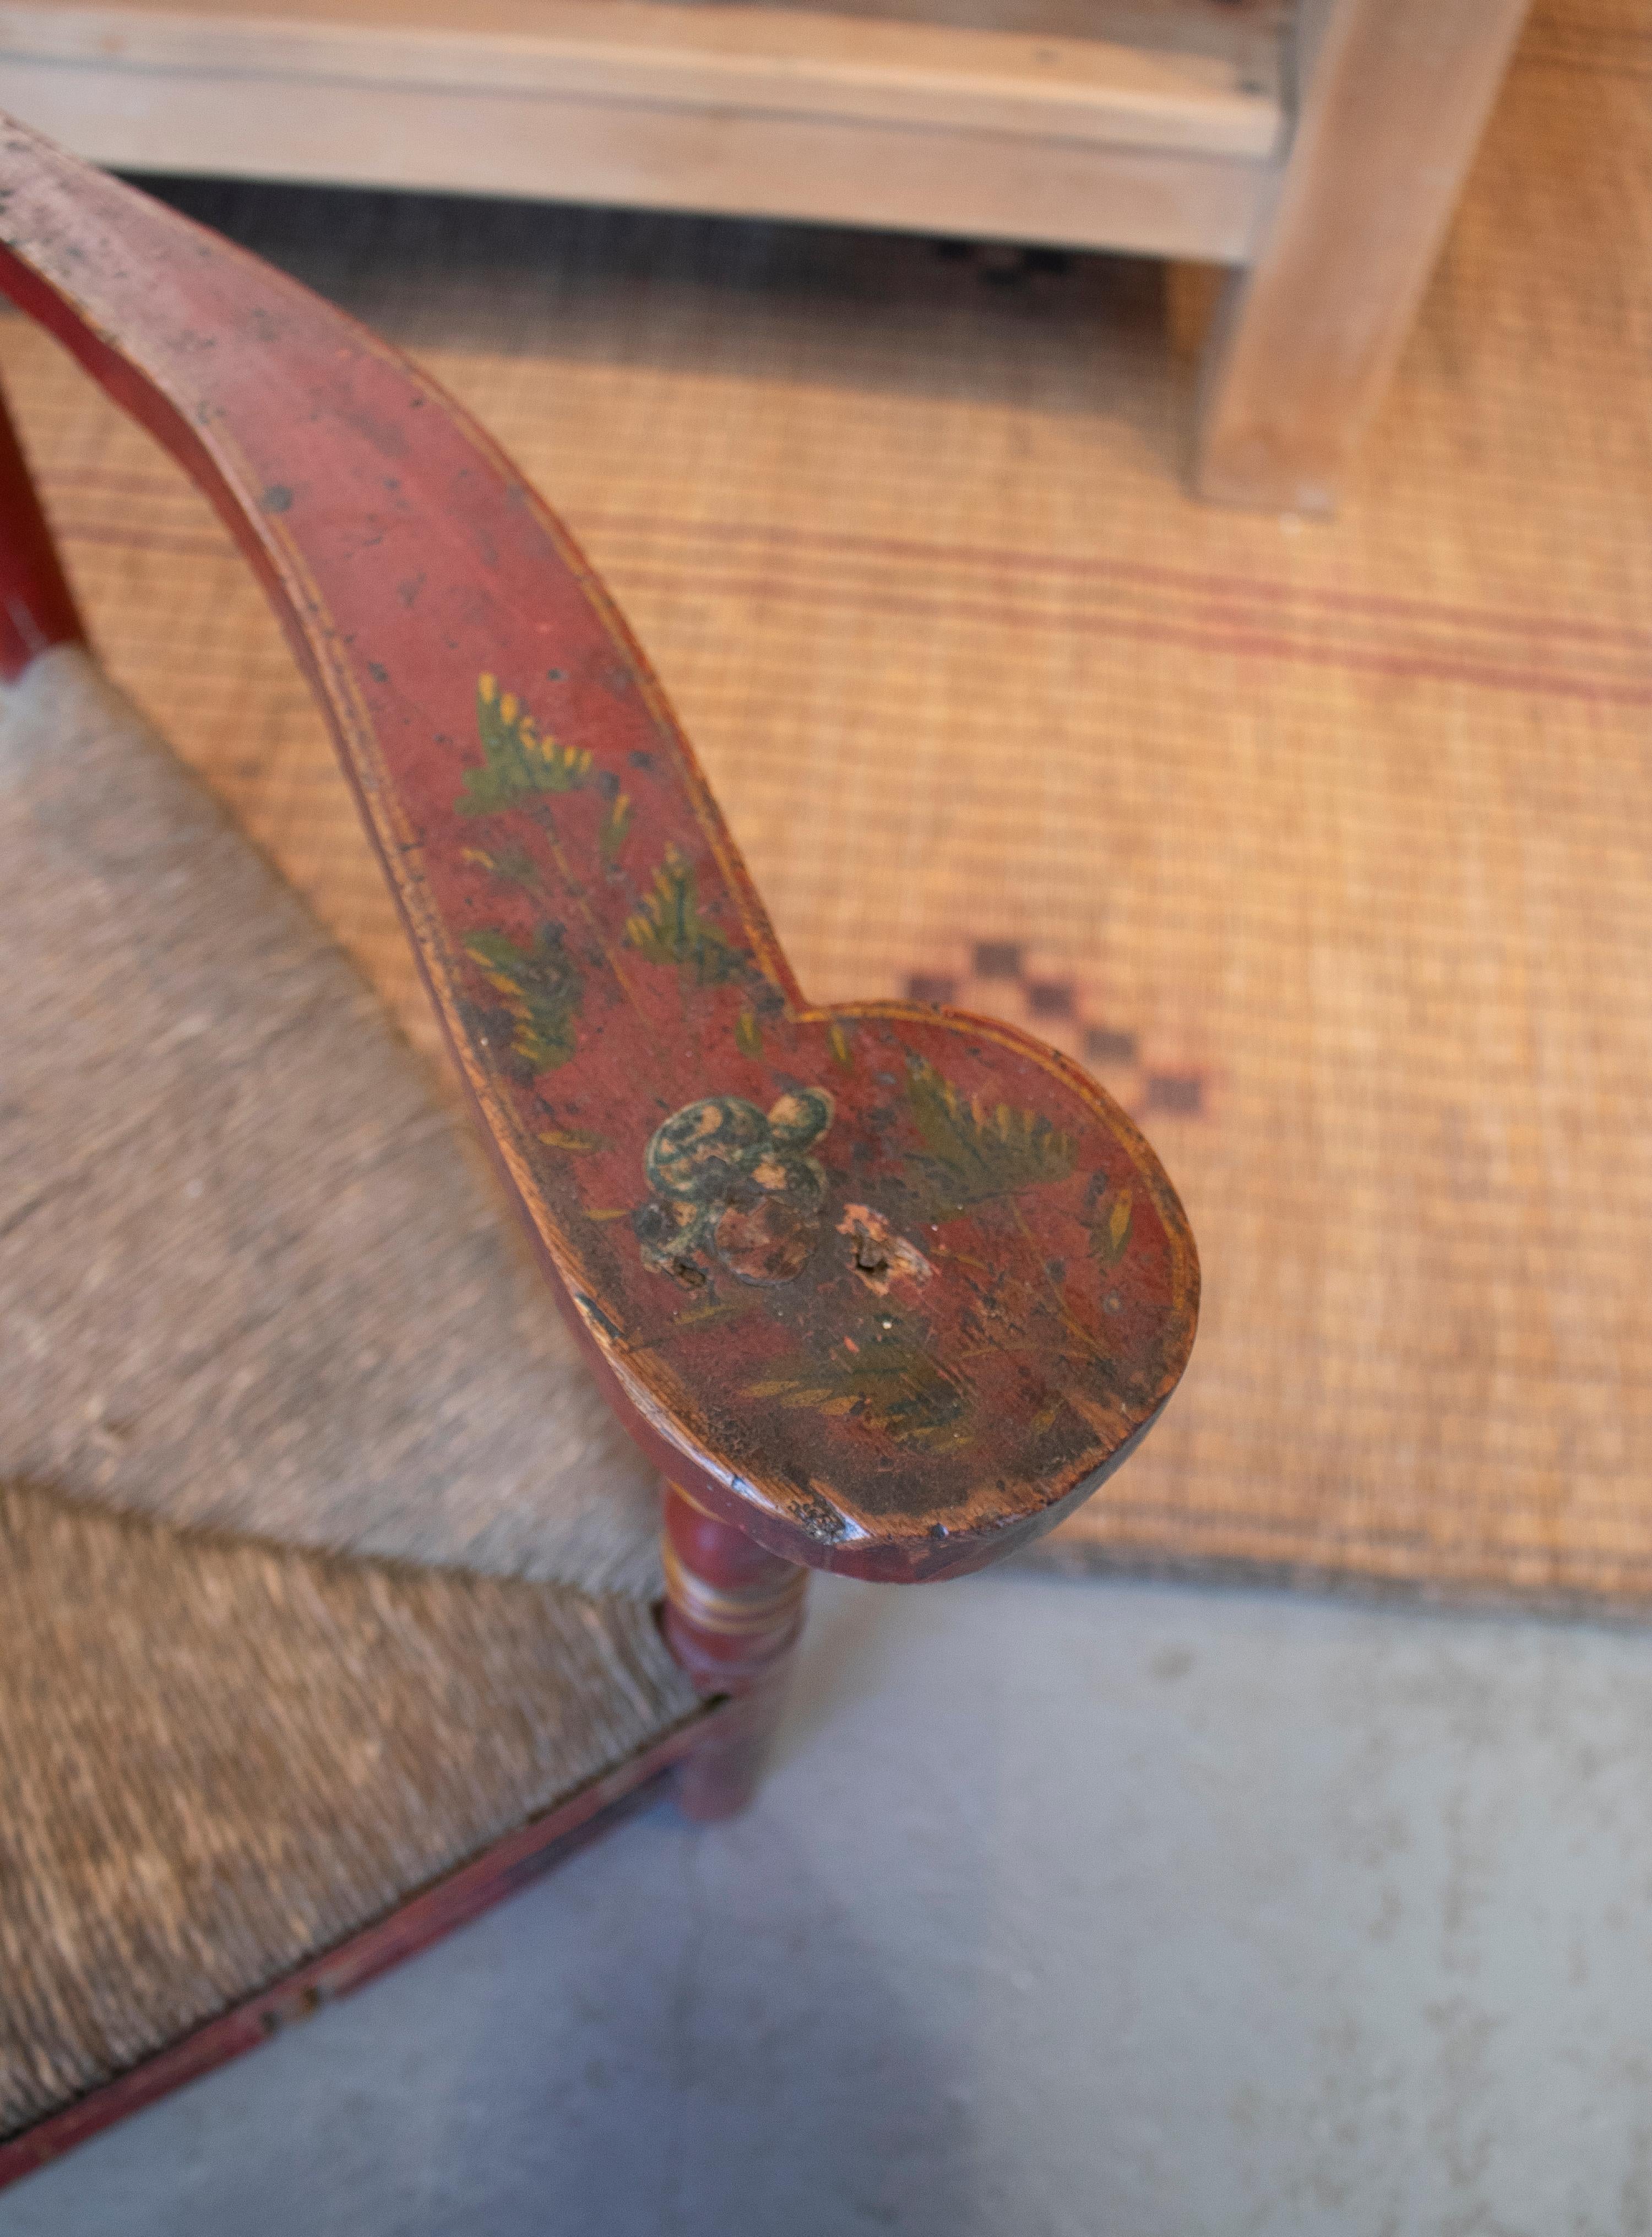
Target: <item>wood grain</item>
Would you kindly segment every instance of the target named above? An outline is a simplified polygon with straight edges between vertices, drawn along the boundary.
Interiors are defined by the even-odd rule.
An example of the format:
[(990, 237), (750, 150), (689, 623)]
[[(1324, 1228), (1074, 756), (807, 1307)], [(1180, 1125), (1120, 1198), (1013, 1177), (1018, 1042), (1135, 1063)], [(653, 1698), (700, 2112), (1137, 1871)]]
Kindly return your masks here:
[(1524, 15), (1528, 0), (1304, 0), (1297, 19), (1296, 116), (1287, 159), (1247, 269), (1232, 278), (1203, 369), (1194, 478), (1199, 494), (1227, 503), (1319, 515), (1333, 510), (1351, 456), (1377, 407), (1415, 313)]
[(93, 159), (115, 167), (457, 189), (891, 226), (1218, 257), (1239, 254), (1253, 228), (1281, 130), (1276, 11), (1188, 0), (1175, 7), (1013, 9), (1004, 26), (882, 13), (623, 0), (491, 0), (462, 10), (451, 0), (294, 0), (270, 13), (130, 2), (119, 5), (35, 4), (0, 8), (0, 104)]
[(10, 125), (0, 135), (0, 281), (169, 447), (213, 498), (261, 579), (332, 728), (484, 1129), (588, 1356), (644, 1448), (698, 1500), (787, 1559), (892, 1580), (963, 1573), (1034, 1536), (1090, 1494), (1157, 1417), (1187, 1363), (1197, 1311), (1197, 1256), (1175, 1191), (1132, 1121), (1077, 1067), (1015, 1029), (899, 1001), (812, 1008), (797, 988), (695, 763), (637, 649), (561, 526), (476, 427), (405, 359), (257, 261)]
[(1277, 49), (1239, 18), (1232, 43), (1204, 49), (1109, 38), (1104, 13), (1084, 30), (1027, 32), (774, 7), (674, 4), (674, 0), (489, 0), (463, 10), (446, 0), (292, 0), (267, 14), (127, 0), (117, 5), (10, 6), (0, 13), (0, 51), (11, 58), (137, 70), (352, 84), (365, 97), (387, 86), (432, 88), (445, 94), (526, 94), (883, 121), (1259, 158), (1272, 153), (1279, 122)]
[[(1627, 67), (1644, 9), (1616, 0), (1603, 17), (1540, 12), (1525, 35), (1392, 394), (1334, 521), (1290, 531), (1266, 515), (1189, 504), (1169, 478), (1185, 392), (1166, 372), (1161, 301), (1147, 272), (1083, 264), (1001, 287), (913, 241), (227, 186), (181, 189), (188, 201), (419, 353), (569, 512), (666, 674), (805, 987), (825, 1000), (937, 987), (1068, 1047), (1147, 1126), (1188, 1209), (1208, 1277), (1195, 1357), (1173, 1404), (1132, 1463), (1036, 1551), (1126, 1567), (1618, 1612), (1642, 1622), (1652, 1600), (1652, 1309), (1642, 1269), (1652, 1235), (1652, 798), (1646, 787), (1652, 413), (1642, 411), (1652, 292), (1652, 106)], [(324, 734), (234, 551), (182, 478), (23, 320), (0, 319), (0, 359), (90, 623), (116, 670), (416, 1025), (422, 998)], [(1023, 983), (976, 974), (979, 943), (1014, 946)]]

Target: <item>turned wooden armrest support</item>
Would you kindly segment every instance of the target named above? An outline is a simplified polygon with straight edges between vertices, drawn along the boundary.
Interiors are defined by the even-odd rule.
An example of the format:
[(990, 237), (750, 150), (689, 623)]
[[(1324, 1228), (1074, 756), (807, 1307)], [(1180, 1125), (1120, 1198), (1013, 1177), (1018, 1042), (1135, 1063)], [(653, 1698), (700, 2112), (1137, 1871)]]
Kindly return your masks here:
[[(1075, 1066), (1008, 1026), (899, 1002), (811, 1006), (796, 985), (691, 753), (628, 630), (563, 527), (480, 430), (415, 366), (280, 273), (13, 124), (0, 122), (0, 285), (174, 454), (212, 498), (259, 574), (328, 720), (488, 1142), (586, 1353), (630, 1429), (692, 1504), (673, 1510), (672, 1547), (694, 1557), (693, 1514), (740, 1528), (771, 1556), (872, 1578), (916, 1580), (975, 1568), (1055, 1521), (1096, 1486), (1150, 1425), (1181, 1374), (1193, 1338), (1199, 1277), (1186, 1219), (1160, 1165), (1128, 1118)], [(672, 1598), (685, 1657), (731, 1676), (764, 1625), (771, 1650), (789, 1618), (773, 1563), (731, 1577), (727, 1549)], [(31, 625), (42, 643), (76, 630), (66, 594)]]

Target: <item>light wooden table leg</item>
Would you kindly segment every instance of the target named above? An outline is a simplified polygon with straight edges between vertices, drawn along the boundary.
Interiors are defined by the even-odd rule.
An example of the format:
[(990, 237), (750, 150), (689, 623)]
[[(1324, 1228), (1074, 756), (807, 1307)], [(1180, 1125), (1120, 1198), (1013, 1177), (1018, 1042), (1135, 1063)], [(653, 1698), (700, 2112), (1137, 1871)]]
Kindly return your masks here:
[(1296, 30), (1296, 123), (1280, 183), (1248, 267), (1232, 275), (1218, 312), (1202, 367), (1193, 482), (1201, 496), (1240, 505), (1313, 513), (1333, 511), (1349, 457), (1375, 409), (1413, 318), (1525, 10), (1526, 0), (1301, 0)]

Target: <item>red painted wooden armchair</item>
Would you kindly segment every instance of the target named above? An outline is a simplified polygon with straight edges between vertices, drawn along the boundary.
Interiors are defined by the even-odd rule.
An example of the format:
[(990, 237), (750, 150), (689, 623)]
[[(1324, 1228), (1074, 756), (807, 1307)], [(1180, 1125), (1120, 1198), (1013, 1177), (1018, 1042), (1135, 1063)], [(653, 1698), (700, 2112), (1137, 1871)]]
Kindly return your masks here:
[(0, 911), (9, 964), (0, 1011), (0, 1302), (8, 1393), (0, 1402), (0, 1672), (13, 1751), (0, 1848), (0, 2174), (15, 2174), (466, 1916), (668, 1766), (695, 1815), (735, 1808), (749, 1790), (813, 1567), (892, 1582), (958, 1576), (1019, 1547), (1094, 1491), (1152, 1423), (1186, 1364), (1197, 1310), (1195, 1251), (1169, 1183), (1130, 1121), (1075, 1066), (1005, 1026), (899, 1002), (813, 1007), (794, 982), (689, 750), (622, 621), (555, 518), (479, 430), (411, 364), (277, 272), (22, 130), (0, 122), (0, 281), (208, 492), (264, 586), (329, 723), (461, 1072), (477, 1131), (538, 1261), (524, 1276), (485, 1178), (472, 1171), (429, 1083), (336, 950), (95, 670), (14, 439), (0, 426)]

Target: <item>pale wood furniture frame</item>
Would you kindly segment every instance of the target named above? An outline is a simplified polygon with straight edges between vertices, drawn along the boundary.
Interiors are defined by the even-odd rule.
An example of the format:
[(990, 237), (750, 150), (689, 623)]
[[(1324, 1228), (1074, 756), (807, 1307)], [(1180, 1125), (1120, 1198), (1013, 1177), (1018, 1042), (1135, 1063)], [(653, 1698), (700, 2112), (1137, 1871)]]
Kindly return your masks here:
[(855, 12), (672, 0), (36, 0), (0, 6), (0, 105), (97, 162), (128, 169), (441, 189), (821, 221), (1135, 252), (1229, 267), (1234, 276), (1206, 354), (1194, 474), (1201, 492), (1231, 503), (1325, 511), (1403, 340), (1524, 12), (1525, 0), (864, 0)]
[(1525, 11), (1526, 0), (1302, 0), (1295, 31), (1295, 121), (1247, 258), (1229, 279), (1204, 356), (1194, 480), (1203, 495), (1234, 504), (1316, 513), (1331, 511), (1354, 447), (1378, 406), (1429, 276)]

